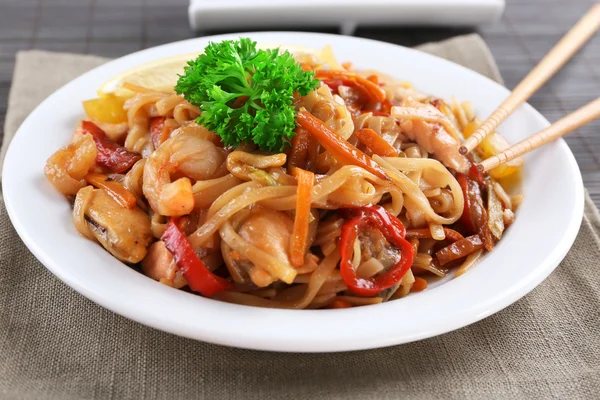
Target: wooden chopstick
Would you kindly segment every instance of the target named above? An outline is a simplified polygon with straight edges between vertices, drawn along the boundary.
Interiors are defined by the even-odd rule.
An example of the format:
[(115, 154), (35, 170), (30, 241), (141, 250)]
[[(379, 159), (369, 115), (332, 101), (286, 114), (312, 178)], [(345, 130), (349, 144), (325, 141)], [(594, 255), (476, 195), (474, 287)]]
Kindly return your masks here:
[(489, 158), (476, 165), (479, 171), (487, 171), (513, 159), (521, 156), (582, 126), (595, 119), (600, 117), (600, 97), (572, 113), (564, 117), (548, 127), (514, 145), (500, 153)]
[(461, 154), (466, 155), (476, 147), (486, 136), (495, 131), (498, 126), (519, 106), (524, 102), (566, 63), (600, 27), (600, 4), (595, 4), (590, 10), (554, 47), (540, 62), (519, 84), (497, 109), (479, 127), (458, 149)]

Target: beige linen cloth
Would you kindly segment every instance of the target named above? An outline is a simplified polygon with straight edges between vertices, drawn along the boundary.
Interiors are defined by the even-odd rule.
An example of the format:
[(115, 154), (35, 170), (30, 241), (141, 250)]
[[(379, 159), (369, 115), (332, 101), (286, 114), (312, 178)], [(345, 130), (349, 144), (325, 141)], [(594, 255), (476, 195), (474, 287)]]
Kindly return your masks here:
[[(190, 398), (221, 399), (384, 399), (407, 398), (415, 399), (600, 398), (600, 216), (588, 197), (581, 229), (574, 246), (556, 271), (534, 291), (510, 307), (480, 322), (451, 333), (409, 344), (376, 350), (329, 354), (287, 354), (243, 350), (218, 346), (173, 336), (130, 321), (100, 307), (78, 294), (54, 277), (30, 254), (13, 229), (2, 203), (0, 207), (0, 399), (167, 399)], [(5, 131), (5, 142), (9, 141), (22, 121), (42, 99), (69, 80), (106, 60), (96, 57), (31, 51), (18, 54)], [(478, 36), (472, 35), (425, 46), (421, 49), (453, 60), (494, 79), (501, 80), (487, 47)], [(390, 320), (400, 316), (389, 315)]]

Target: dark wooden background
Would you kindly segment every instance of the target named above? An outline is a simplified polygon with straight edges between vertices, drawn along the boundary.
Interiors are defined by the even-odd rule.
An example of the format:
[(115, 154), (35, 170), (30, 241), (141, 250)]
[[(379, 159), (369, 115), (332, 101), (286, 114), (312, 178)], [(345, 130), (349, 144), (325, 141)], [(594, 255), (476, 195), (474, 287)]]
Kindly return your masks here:
[[(148, 47), (196, 36), (189, 28), (187, 13), (188, 0), (0, 0), (0, 127), (3, 126), (16, 52), (33, 48), (55, 51), (94, 54), (110, 57), (116, 57)], [(590, 0), (508, 0), (503, 18), (496, 24), (478, 30), (490, 47), (508, 87), (513, 88), (537, 62), (560, 38), (596, 1)], [(598, 34), (574, 59), (531, 99), (530, 103), (552, 122), (592, 100), (600, 95), (600, 34)], [(576, 157), (583, 175), (585, 184), (596, 204), (600, 208), (600, 120), (569, 135), (566, 139)], [(447, 38), (473, 31), (469, 29), (447, 28), (418, 28), (386, 29), (360, 28), (356, 35), (409, 46)]]

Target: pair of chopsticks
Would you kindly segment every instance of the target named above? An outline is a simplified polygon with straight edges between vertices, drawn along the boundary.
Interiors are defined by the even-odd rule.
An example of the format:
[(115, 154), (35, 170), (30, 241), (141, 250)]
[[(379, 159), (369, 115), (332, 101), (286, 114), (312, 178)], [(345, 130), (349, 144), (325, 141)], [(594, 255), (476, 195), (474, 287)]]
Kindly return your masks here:
[[(528, 99), (574, 55), (583, 45), (600, 28), (600, 4), (596, 4), (590, 10), (555, 46), (540, 62), (519, 84), (504, 101), (459, 148), (459, 152), (464, 155), (469, 153), (491, 133), (518, 107)], [(586, 124), (600, 116), (600, 97), (583, 107), (559, 120), (550, 126), (501, 152), (479, 163), (476, 167), (481, 171), (487, 171), (524, 154), (564, 135)]]

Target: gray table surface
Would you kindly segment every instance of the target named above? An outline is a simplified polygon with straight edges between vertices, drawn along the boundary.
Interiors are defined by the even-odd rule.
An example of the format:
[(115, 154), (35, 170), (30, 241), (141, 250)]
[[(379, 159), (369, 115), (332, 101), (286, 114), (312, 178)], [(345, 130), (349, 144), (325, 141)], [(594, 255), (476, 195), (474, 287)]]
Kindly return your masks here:
[[(16, 52), (20, 50), (39, 49), (117, 57), (141, 49), (196, 36), (189, 28), (187, 13), (189, 0), (0, 0), (0, 129), (3, 127)], [(490, 47), (508, 87), (512, 89), (560, 38), (596, 1), (592, 0), (507, 0), (506, 12), (498, 23), (477, 29)], [(552, 122), (592, 100), (600, 95), (600, 33), (546, 85), (531, 98), (530, 103)], [(577, 159), (585, 184), (596, 204), (600, 208), (600, 121), (596, 121), (569, 135), (566, 139)], [(459, 28), (359, 28), (355, 35), (410, 46), (429, 41), (434, 41), (473, 31)], [(324, 32), (337, 32), (333, 29)]]

